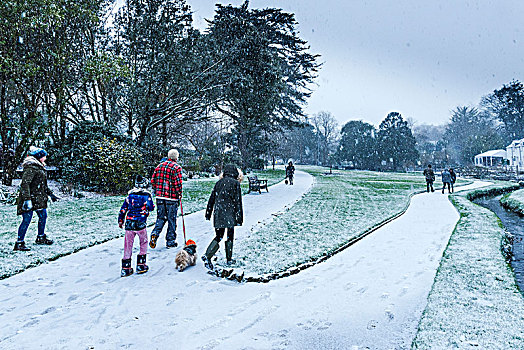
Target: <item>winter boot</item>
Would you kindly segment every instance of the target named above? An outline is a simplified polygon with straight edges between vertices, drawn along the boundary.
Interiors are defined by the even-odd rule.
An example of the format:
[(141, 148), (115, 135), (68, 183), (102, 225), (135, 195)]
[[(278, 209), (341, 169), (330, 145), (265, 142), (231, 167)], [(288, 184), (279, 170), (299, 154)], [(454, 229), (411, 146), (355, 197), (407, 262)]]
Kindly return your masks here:
[(233, 258), (232, 260), (233, 246), (233, 241), (226, 241), (225, 243), (226, 257), (227, 263), (228, 265), (235, 264), (236, 262)]
[(128, 259), (122, 259), (122, 266), (121, 273), (121, 277), (125, 277), (129, 276), (133, 274), (133, 269), (131, 266), (131, 260), (130, 258)]
[(30, 251), (30, 248), (26, 247), (24, 241), (20, 242), (17, 241), (15, 244), (14, 249), (12, 250), (17, 251)]
[(149, 246), (153, 249), (155, 248), (157, 243), (158, 235), (152, 234), (151, 233), (150, 243), (149, 241)]
[(138, 274), (142, 274), (147, 272), (149, 268), (148, 267), (146, 264), (146, 256), (145, 254), (143, 255), (138, 255), (137, 258), (137, 265), (136, 270)]
[(37, 235), (37, 237), (35, 243), (39, 245), (52, 245), (53, 243), (53, 242), (50, 238), (49, 240), (45, 234), (43, 235)]
[(207, 255), (203, 255), (202, 257), (203, 263), (204, 261), (204, 266), (208, 269), (212, 271), (214, 268), (213, 264), (212, 264), (211, 260), (210, 260), (205, 256)]
[(211, 261), (211, 259), (215, 254), (219, 248), (219, 244), (218, 243), (214, 238), (209, 245), (206, 251), (205, 255), (202, 256), (202, 259), (204, 262), (205, 267), (209, 269), (209, 270), (213, 270), (213, 265)]

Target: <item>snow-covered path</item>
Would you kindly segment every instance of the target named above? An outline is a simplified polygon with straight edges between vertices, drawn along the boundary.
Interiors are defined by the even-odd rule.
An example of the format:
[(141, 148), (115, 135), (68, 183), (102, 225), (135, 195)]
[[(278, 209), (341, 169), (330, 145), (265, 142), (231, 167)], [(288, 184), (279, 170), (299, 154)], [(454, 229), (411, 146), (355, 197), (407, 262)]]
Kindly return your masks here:
[[(293, 276), (263, 284), (252, 283), (242, 284), (216, 278), (207, 274), (201, 263), (180, 274), (174, 268), (175, 250), (165, 250), (163, 241), (148, 254), (150, 273), (119, 278), (119, 265), (123, 243), (120, 239), (87, 249), (4, 280), (0, 284), (0, 348), (95, 349), (135, 348), (156, 349), (355, 349), (368, 347), (374, 349), (409, 347), (425, 304), (440, 258), (459, 215), (445, 196), (436, 192), (414, 196), (410, 207), (404, 215), (327, 261)], [(271, 187), (269, 193), (244, 196), (245, 225), (236, 232), (238, 238), (259, 221), (269, 219), (272, 213), (292, 204), (312, 185), (313, 177), (298, 171), (294, 187), (279, 184)], [(212, 238), (211, 224), (203, 219), (203, 212), (186, 216), (186, 227), (202, 252)], [(485, 183), (474, 183), (477, 188)]]

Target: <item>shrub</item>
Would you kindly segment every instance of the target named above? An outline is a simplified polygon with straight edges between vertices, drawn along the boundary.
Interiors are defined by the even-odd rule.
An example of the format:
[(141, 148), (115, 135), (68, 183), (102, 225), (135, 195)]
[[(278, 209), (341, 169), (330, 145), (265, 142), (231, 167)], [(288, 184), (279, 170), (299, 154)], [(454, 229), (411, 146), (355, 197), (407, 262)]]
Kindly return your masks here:
[(137, 148), (128, 143), (122, 143), (114, 139), (105, 138), (101, 140), (93, 140), (84, 145), (78, 145), (78, 155), (71, 160), (70, 166), (66, 168), (64, 172), (67, 179), (75, 184), (86, 189), (102, 192), (121, 193), (127, 191), (132, 187), (135, 175), (144, 173), (144, 166), (141, 154)]

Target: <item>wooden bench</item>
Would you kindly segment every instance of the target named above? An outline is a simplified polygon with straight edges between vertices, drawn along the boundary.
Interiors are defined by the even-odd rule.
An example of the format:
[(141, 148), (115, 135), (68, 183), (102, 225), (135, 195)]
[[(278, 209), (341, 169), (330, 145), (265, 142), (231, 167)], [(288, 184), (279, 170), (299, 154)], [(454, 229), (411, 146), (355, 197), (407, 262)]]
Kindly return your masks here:
[(259, 179), (256, 175), (254, 176), (248, 176), (249, 187), (248, 192), (249, 193), (252, 191), (258, 191), (261, 195), (261, 189), (266, 189), (267, 193), (268, 191), (268, 180), (266, 179)]

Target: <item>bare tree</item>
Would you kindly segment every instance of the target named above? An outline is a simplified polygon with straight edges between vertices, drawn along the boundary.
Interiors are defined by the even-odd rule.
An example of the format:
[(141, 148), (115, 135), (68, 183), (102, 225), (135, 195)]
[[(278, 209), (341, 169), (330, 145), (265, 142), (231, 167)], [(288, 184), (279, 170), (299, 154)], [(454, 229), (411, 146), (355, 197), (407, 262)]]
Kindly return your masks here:
[(315, 129), (317, 140), (317, 146), (316, 155), (317, 165), (327, 164), (330, 156), (332, 154), (336, 151), (338, 132), (338, 123), (334, 117), (330, 112), (322, 111), (312, 116), (311, 122)]

